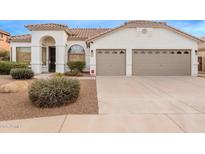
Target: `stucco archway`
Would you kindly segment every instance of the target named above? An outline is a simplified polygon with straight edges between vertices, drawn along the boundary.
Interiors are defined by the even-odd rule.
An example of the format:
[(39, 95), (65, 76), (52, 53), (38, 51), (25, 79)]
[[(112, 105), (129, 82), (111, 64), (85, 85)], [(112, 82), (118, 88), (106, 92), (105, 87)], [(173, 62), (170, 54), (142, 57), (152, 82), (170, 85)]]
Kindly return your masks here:
[(47, 35), (42, 37), (41, 36), (40, 43), (42, 46), (55, 46), (56, 42), (54, 38), (51, 36)]
[(42, 65), (44, 68), (46, 72), (55, 72), (56, 70), (56, 43), (55, 39), (51, 36), (43, 36), (40, 40), (41, 49), (42, 57)]

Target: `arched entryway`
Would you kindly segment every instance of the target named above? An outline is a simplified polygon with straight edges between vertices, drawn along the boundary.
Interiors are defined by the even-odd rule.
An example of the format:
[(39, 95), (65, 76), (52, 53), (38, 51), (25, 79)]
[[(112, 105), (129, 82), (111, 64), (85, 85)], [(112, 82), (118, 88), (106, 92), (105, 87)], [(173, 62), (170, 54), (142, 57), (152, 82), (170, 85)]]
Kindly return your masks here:
[(56, 48), (55, 43), (56, 45), (55, 39), (51, 36), (46, 36), (42, 37), (40, 41), (42, 48), (42, 67), (48, 72), (56, 72)]

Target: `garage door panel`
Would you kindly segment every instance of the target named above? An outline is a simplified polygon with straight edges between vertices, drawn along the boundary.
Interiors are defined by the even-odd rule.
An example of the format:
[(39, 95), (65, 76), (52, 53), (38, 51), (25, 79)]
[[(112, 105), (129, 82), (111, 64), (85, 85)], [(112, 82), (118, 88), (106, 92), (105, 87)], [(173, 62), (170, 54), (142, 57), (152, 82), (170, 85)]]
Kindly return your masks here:
[(123, 49), (97, 49), (96, 52), (96, 74), (102, 76), (116, 76), (125, 75), (126, 65), (126, 51)]
[(132, 69), (133, 71), (133, 75), (143, 75), (147, 76), (151, 75), (156, 76), (165, 76), (190, 75), (191, 73), (191, 51), (187, 49), (177, 50), (172, 50), (170, 51), (166, 50), (152, 49), (154, 50), (148, 49), (143, 51), (141, 50), (133, 50), (133, 65)]

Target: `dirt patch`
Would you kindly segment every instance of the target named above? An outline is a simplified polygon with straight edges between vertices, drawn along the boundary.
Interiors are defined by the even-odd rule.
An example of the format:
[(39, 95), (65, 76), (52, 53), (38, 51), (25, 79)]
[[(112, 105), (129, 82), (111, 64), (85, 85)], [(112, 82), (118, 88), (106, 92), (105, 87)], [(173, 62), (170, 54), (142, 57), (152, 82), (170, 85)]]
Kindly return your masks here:
[[(96, 82), (97, 81), (88, 79), (84, 80), (81, 79), (80, 82), (81, 86), (80, 95), (77, 101), (74, 103), (62, 107), (49, 109), (42, 109), (38, 108), (32, 104), (28, 97), (28, 92), (23, 91), (23, 92), (4, 94), (6, 93), (0, 93), (0, 120), (8, 120), (21, 119), (39, 117), (51, 116), (67, 114), (97, 114), (98, 112), (97, 94), (96, 89)], [(14, 81), (10, 76), (0, 76), (0, 85)], [(32, 79), (30, 80), (26, 80), (30, 86), (35, 79)]]

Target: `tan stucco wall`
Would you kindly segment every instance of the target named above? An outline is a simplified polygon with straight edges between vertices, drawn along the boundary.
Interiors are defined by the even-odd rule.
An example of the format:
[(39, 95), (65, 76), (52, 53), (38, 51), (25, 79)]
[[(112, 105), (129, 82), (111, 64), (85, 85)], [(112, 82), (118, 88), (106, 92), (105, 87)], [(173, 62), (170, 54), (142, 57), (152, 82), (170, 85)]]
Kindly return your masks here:
[(202, 71), (205, 71), (205, 50), (202, 50), (198, 52), (198, 56), (202, 57)]
[(0, 38), (0, 51), (5, 51), (3, 50), (10, 51), (10, 45), (7, 41), (9, 36), (4, 34), (3, 33), (3, 38)]
[(205, 56), (205, 50), (201, 51), (198, 52), (198, 56)]

